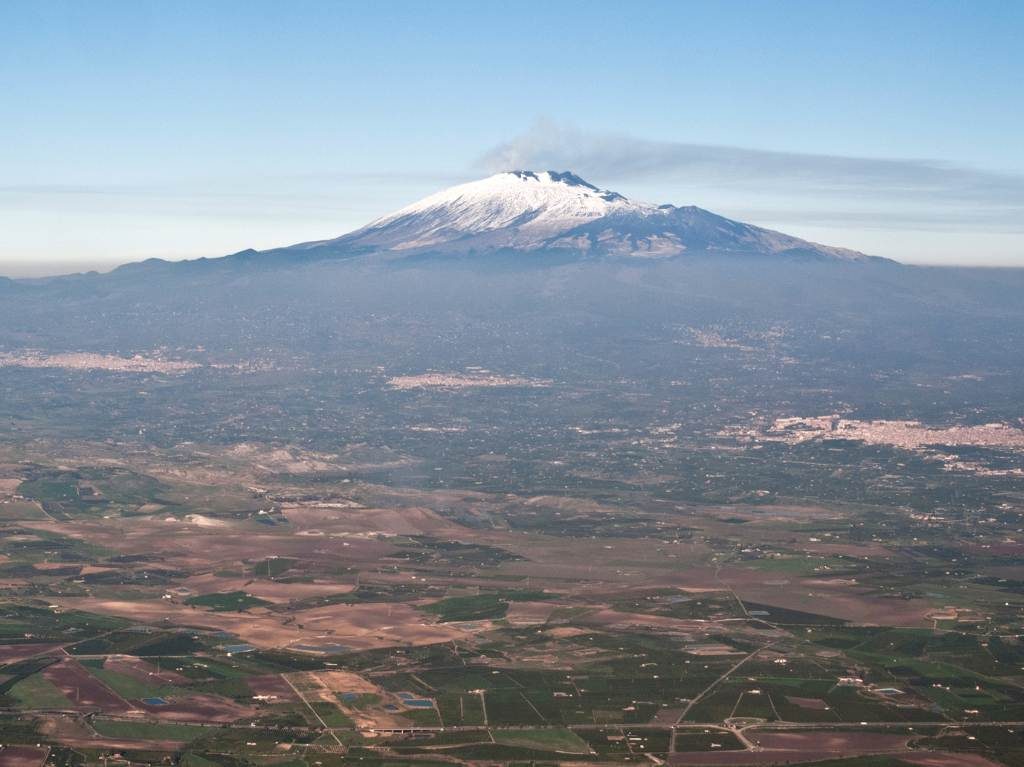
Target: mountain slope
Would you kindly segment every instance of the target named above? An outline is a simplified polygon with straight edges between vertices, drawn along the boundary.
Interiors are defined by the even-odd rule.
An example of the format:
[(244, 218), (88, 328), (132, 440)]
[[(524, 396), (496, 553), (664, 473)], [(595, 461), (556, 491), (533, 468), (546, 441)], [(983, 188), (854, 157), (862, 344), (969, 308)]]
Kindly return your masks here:
[(798, 238), (728, 219), (694, 206), (654, 205), (632, 201), (619, 194), (595, 187), (574, 174), (549, 171), (511, 171), (443, 190), (338, 238), (279, 249), (273, 253), (323, 257), (377, 253), (398, 257), (427, 253), (474, 254), (503, 251), (528, 253), (557, 252), (583, 256), (654, 258), (706, 254), (789, 257), (829, 261), (863, 261), (871, 258), (855, 251), (819, 245)]

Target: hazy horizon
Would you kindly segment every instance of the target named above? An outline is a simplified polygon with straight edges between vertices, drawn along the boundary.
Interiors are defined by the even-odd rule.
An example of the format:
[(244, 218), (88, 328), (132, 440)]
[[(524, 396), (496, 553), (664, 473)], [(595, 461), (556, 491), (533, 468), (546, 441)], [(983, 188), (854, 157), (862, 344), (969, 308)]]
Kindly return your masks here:
[[(242, 226), (238, 232), (229, 229), (215, 240), (221, 243), (218, 250), (200, 247), (188, 252), (150, 248), (141, 248), (137, 254), (128, 253), (119, 258), (96, 256), (84, 253), (78, 258), (0, 258), (0, 276), (12, 278), (37, 278), (85, 272), (108, 272), (122, 265), (152, 259), (176, 261), (221, 257), (247, 249), (265, 250), (305, 242), (333, 238), (357, 229), (369, 222), (414, 201), (408, 197), (392, 202), (391, 207), (372, 210), (366, 207), (365, 218), (341, 230), (332, 229), (330, 220), (312, 221), (308, 229), (301, 226), (279, 226), (272, 222), (262, 222), (255, 228), (264, 235), (261, 242), (253, 242), (251, 237), (253, 225)], [(850, 248), (873, 255), (883, 255), (884, 240), (892, 235), (886, 229), (866, 230), (862, 239), (870, 244), (859, 247), (848, 241), (830, 241), (827, 236), (832, 231), (826, 226), (812, 222), (789, 225), (774, 225), (765, 219), (770, 217), (770, 212), (753, 209), (731, 214), (737, 219), (827, 245)], [(959, 261), (930, 256), (926, 249), (910, 250), (902, 257), (891, 255), (884, 256), (909, 265), (932, 266), (953, 266), (983, 268), (1024, 268), (1024, 259), (977, 256)], [(424, 188), (415, 199), (419, 199), (437, 191), (440, 187), (427, 188), (430, 179), (417, 179), (416, 183)], [(473, 176), (437, 180), (444, 185), (454, 185), (473, 178)], [(945, 231), (946, 239), (969, 236), (963, 232)], [(644, 202), (661, 203), (666, 201), (627, 195)], [(721, 208), (711, 207), (712, 212), (726, 215)], [(518, 163), (511, 159), (506, 163), (510, 168)], [(232, 232), (241, 239), (231, 242)], [(694, 204), (683, 200), (672, 204)], [(870, 242), (876, 242), (880, 247), (871, 247)]]
[(513, 167), (571, 170), (599, 186), (653, 203), (694, 204), (723, 215), (814, 241), (912, 263), (1024, 266), (1024, 154), (1018, 134), (1024, 107), (1020, 93), (1022, 5), (992, 2), (984, 13), (950, 3), (780, 3), (650, 4), (638, 9), (563, 3), (515, 16), (459, 2), (428, 9), (402, 4), (379, 7), (308, 3), (298, 12), (273, 3), (167, 6), (157, 3), (11, 3), (0, 8), (0, 32), (9, 118), (0, 125), (0, 158), (6, 173), (0, 192), (0, 266), (53, 272), (56, 262), (89, 264), (212, 256), (334, 237), (445, 186)]

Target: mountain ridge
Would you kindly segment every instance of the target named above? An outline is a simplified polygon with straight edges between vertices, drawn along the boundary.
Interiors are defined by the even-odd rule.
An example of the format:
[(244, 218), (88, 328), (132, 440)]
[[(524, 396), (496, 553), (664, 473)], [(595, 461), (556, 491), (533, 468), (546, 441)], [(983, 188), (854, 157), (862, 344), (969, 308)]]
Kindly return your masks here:
[[(694, 205), (653, 204), (631, 200), (620, 193), (600, 188), (570, 171), (513, 170), (443, 189), (338, 237), (261, 250), (249, 248), (225, 256), (177, 261), (155, 258), (124, 264), (108, 273), (90, 276), (121, 278), (163, 272), (181, 274), (232, 271), (247, 268), (286, 268), (316, 261), (419, 262), (443, 257), (480, 265), (503, 263), (539, 266), (597, 259), (623, 259), (636, 264), (678, 258), (736, 258), (835, 263), (900, 263), (845, 248), (822, 245), (776, 231), (733, 220)], [(67, 275), (14, 281), (21, 284), (70, 280), (91, 275)]]
[(280, 253), (345, 252), (409, 255), (440, 251), (455, 254), (482, 254), (499, 251), (540, 252), (574, 252), (578, 255), (657, 259), (699, 254), (716, 255), (775, 256), (842, 261), (887, 261), (848, 249), (822, 245), (760, 227), (735, 221), (695, 206), (656, 205), (632, 201), (619, 193), (599, 188), (571, 172), (515, 170), (444, 189), (337, 238), (308, 242), (273, 250)]

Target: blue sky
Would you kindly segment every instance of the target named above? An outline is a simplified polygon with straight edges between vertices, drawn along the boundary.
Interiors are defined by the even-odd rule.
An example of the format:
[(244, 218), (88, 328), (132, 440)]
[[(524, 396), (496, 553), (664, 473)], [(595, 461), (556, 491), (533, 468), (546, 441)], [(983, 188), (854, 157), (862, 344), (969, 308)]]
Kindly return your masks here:
[(0, 273), (59, 270), (69, 265), (212, 255), (334, 236), (438, 188), (516, 163), (575, 170), (592, 182), (652, 202), (691, 204), (820, 241), (914, 262), (1024, 265), (1024, 2), (980, 2), (506, 2), (70, 2), (5, 0), (0, 12)]

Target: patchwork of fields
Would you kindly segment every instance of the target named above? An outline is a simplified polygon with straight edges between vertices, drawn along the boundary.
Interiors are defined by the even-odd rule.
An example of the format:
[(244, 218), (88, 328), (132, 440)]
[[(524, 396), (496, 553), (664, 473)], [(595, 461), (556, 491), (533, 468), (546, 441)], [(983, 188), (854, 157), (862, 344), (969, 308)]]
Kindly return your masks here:
[[(0, 687), (10, 751), (2, 763), (28, 767), (31, 760), (78, 766), (115, 751), (136, 761), (161, 752), (194, 766), (249, 764), (429, 764), (433, 762), (641, 762), (724, 765), (841, 762), (845, 765), (985, 765), (1024, 757), (1024, 669), (1019, 582), (1006, 578), (1013, 554), (979, 557), (977, 539), (959, 549), (960, 578), (934, 583), (934, 570), (949, 558), (947, 546), (900, 510), (872, 511), (874, 530), (900, 529), (887, 540), (864, 528), (864, 508), (750, 505), (674, 508), (636, 498), (627, 509), (596, 500), (394, 488), (362, 480), (324, 488), (318, 479), (271, 471), (257, 454), (236, 452), (195, 461), (186, 473), (153, 456), (112, 469), (74, 451), (56, 466), (39, 457), (0, 465), (3, 599), (0, 614)], [(488, 526), (465, 524), (486, 514)]]

